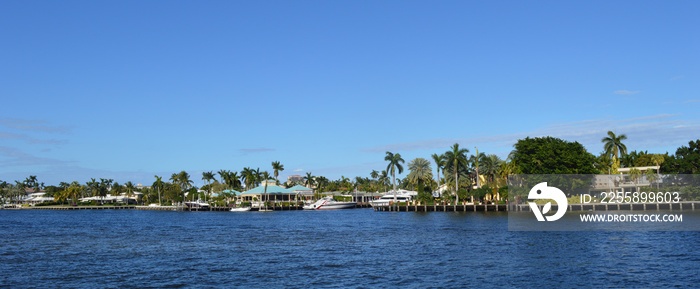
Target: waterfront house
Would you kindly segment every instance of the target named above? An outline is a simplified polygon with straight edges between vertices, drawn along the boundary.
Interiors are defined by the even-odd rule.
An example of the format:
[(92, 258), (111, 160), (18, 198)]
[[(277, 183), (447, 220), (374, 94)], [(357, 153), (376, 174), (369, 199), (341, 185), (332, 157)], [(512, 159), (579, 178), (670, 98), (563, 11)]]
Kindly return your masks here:
[(300, 199), (309, 200), (313, 199), (314, 195), (314, 193), (313, 189), (305, 187), (300, 185), (297, 185), (287, 189), (295, 192), (299, 197)]
[(269, 200), (274, 202), (281, 201), (285, 201), (296, 200), (297, 193), (291, 190), (274, 185), (268, 185), (265, 192), (265, 186), (263, 185), (244, 192), (240, 194), (238, 198), (242, 202), (261, 201), (261, 200), (265, 201)]

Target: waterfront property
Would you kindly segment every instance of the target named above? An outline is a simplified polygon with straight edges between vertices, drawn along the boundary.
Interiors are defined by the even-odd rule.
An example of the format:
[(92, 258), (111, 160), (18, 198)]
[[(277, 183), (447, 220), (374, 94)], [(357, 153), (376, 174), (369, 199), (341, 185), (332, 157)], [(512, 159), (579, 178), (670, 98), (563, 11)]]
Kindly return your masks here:
[(307, 200), (312, 200), (314, 196), (314, 192), (313, 189), (305, 187), (300, 185), (297, 185), (287, 189), (289, 189), (299, 195), (300, 199)]
[(297, 201), (297, 193), (294, 191), (274, 185), (268, 185), (267, 187), (263, 186), (260, 186), (244, 192), (240, 194), (238, 200), (242, 202), (262, 201), (260, 200), (276, 202), (279, 201)]

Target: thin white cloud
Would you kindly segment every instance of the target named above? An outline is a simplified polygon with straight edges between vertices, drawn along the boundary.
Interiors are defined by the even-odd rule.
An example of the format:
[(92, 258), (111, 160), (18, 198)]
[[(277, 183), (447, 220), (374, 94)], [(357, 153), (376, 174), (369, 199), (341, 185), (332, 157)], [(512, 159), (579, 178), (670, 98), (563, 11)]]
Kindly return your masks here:
[(614, 92), (614, 94), (621, 95), (632, 95), (642, 92), (640, 91), (636, 91), (622, 90), (618, 90)]
[(34, 144), (52, 144), (56, 145), (66, 143), (62, 140), (50, 139), (41, 139), (35, 138), (25, 134), (21, 134), (4, 132), (0, 132), (0, 140), (18, 140), (23, 141)]
[(27, 131), (38, 132), (51, 133), (68, 134), (71, 128), (66, 126), (59, 126), (51, 125), (49, 122), (41, 120), (20, 119), (16, 118), (1, 118), (0, 123), (7, 128), (14, 129), (22, 131)]
[(66, 164), (71, 162), (62, 161), (56, 159), (39, 157), (32, 155), (28, 154), (18, 149), (10, 147), (0, 146), (0, 166), (5, 167), (39, 166), (60, 165)]
[(466, 138), (434, 139), (411, 142), (391, 144), (362, 149), (362, 151), (372, 153), (383, 153), (387, 151), (398, 152), (405, 151), (445, 149), (455, 143), (471, 147), (471, 146), (488, 147), (499, 150), (510, 150), (517, 140), (527, 137), (535, 137), (552, 136), (571, 141), (577, 141), (585, 145), (592, 153), (596, 153), (599, 148), (601, 139), (606, 135), (607, 131), (613, 131), (617, 134), (626, 134), (628, 138), (628, 149), (632, 150), (653, 147), (676, 146), (685, 144), (690, 140), (697, 139), (700, 134), (700, 123), (678, 119), (680, 115), (674, 114), (660, 114), (620, 120), (608, 119), (596, 119), (550, 125), (525, 133), (503, 134), (479, 137)]
[(293, 170), (293, 172), (301, 172), (305, 170), (301, 168)]

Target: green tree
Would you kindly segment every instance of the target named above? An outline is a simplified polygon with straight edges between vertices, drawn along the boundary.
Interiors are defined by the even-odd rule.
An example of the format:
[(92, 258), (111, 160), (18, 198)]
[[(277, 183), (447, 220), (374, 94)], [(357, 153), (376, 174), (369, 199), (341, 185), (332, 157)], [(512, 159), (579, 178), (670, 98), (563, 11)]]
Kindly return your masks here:
[(465, 148), (460, 148), (458, 143), (455, 143), (451, 148), (451, 149), (444, 153), (446, 164), (445, 164), (447, 169), (451, 169), (454, 175), (455, 187), (454, 194), (455, 192), (455, 204), (459, 201), (458, 199), (459, 197), (457, 193), (459, 189), (459, 176), (460, 170), (465, 169), (468, 161), (466, 154), (470, 151)]
[(258, 181), (259, 177), (259, 169), (258, 171), (251, 169), (253, 168), (245, 167), (241, 172), (241, 177), (245, 183), (246, 189), (247, 190), (253, 189)]
[(416, 158), (410, 162), (409, 161), (408, 167), (410, 172), (408, 175), (408, 179), (411, 184), (417, 185), (422, 184), (428, 182), (432, 179), (432, 169), (429, 161), (423, 158)]
[(386, 152), (385, 161), (390, 162), (387, 166), (387, 172), (391, 173), (392, 177), (393, 188), (394, 194), (394, 203), (396, 203), (397, 199), (396, 181), (395, 180), (396, 170), (400, 175), (403, 171), (403, 166), (400, 164), (405, 162), (399, 153), (394, 154), (388, 151)]
[(130, 181), (129, 181), (124, 185), (125, 187), (126, 199), (125, 204), (128, 205), (129, 203), (129, 198), (133, 196), (136, 188), (132, 182)]
[(617, 136), (611, 131), (608, 131), (607, 134), (608, 136), (601, 139), (601, 142), (604, 143), (604, 147), (605, 153), (612, 156), (614, 161), (615, 159), (619, 160), (620, 155), (624, 155), (627, 153), (627, 149), (625, 145), (624, 145), (622, 141), (626, 140), (627, 136), (624, 134)]
[(261, 178), (264, 182), (264, 195), (265, 195), (268, 202), (269, 202), (270, 199), (268, 194), (267, 193), (268, 182), (267, 182), (270, 178), (269, 172), (265, 171), (261, 173)]
[(440, 186), (440, 170), (444, 168), (445, 164), (445, 158), (443, 154), (439, 155), (435, 153), (431, 155), (431, 156), (436, 166), (437, 186), (439, 190)]
[(631, 177), (635, 184), (635, 191), (639, 191), (638, 185), (638, 181), (642, 174), (640, 170), (636, 168), (632, 168), (629, 172), (630, 177)]
[(596, 161), (596, 157), (586, 151), (583, 145), (577, 142), (569, 142), (553, 137), (528, 138), (518, 140), (514, 146), (515, 150), (513, 157), (520, 171), (524, 174), (597, 174), (598, 172), (594, 165)]
[(156, 179), (152, 185), (152, 188), (156, 190), (157, 190), (158, 194), (159, 206), (162, 206), (161, 197), (161, 190), (162, 190), (164, 186), (164, 182), (162, 181), (162, 177), (158, 176), (159, 175), (154, 175), (154, 176)]
[[(215, 179), (215, 174), (211, 171), (206, 171), (202, 173), (202, 180), (206, 181), (207, 183), (208, 188), (207, 189), (207, 198), (211, 198), (211, 181)], [(206, 202), (206, 197), (205, 200)]]
[(677, 149), (675, 155), (665, 158), (665, 161), (661, 163), (662, 168), (666, 173), (689, 174), (696, 174), (700, 173), (700, 139), (689, 142), (688, 146), (682, 146)]
[[(583, 190), (587, 191), (593, 181), (592, 174), (597, 174), (598, 170), (594, 165), (598, 159), (591, 154), (578, 142), (570, 142), (552, 137), (545, 137), (531, 138), (527, 137), (516, 142), (512, 161), (516, 162), (517, 168), (522, 174), (535, 175), (550, 175), (549, 177), (539, 176), (529, 176), (521, 185), (530, 187), (540, 182), (547, 181), (549, 186), (554, 186), (562, 190), (568, 195), (575, 194)], [(510, 198), (518, 200), (524, 198), (523, 192), (520, 188), (512, 187), (509, 192)], [(579, 176), (562, 176), (567, 174), (576, 174)]]
[(284, 171), (284, 165), (283, 165), (278, 161), (274, 161), (273, 163), (272, 161), (272, 165), (275, 181), (276, 179), (277, 184), (279, 184), (278, 176), (280, 171)]

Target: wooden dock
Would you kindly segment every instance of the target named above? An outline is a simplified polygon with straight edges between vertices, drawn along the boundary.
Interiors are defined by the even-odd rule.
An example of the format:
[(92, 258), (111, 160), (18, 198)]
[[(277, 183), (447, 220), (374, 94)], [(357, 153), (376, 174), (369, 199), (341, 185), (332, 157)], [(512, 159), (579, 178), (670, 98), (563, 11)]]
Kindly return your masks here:
[(416, 212), (475, 212), (479, 211), (481, 212), (492, 211), (496, 212), (499, 211), (507, 212), (507, 205), (503, 204), (495, 205), (497, 204), (487, 205), (477, 205), (471, 204), (473, 205), (404, 205), (396, 206), (398, 205), (375, 206), (373, 207), (374, 211), (378, 211), (389, 212), (393, 211)]
[[(670, 203), (650, 203), (604, 204), (597, 203), (585, 204), (569, 204), (566, 211), (662, 211), (660, 210), (669, 211), (691, 211), (700, 210), (700, 202), (692, 201), (686, 201), (688, 202)], [(514, 211), (531, 211), (529, 204), (520, 204), (511, 206)], [(555, 210), (559, 207), (553, 204), (551, 210)], [(544, 205), (537, 205), (541, 210)]]
[(20, 209), (25, 209), (46, 210), (116, 210), (131, 209), (135, 209), (137, 206), (34, 206), (32, 207), (23, 207)]

